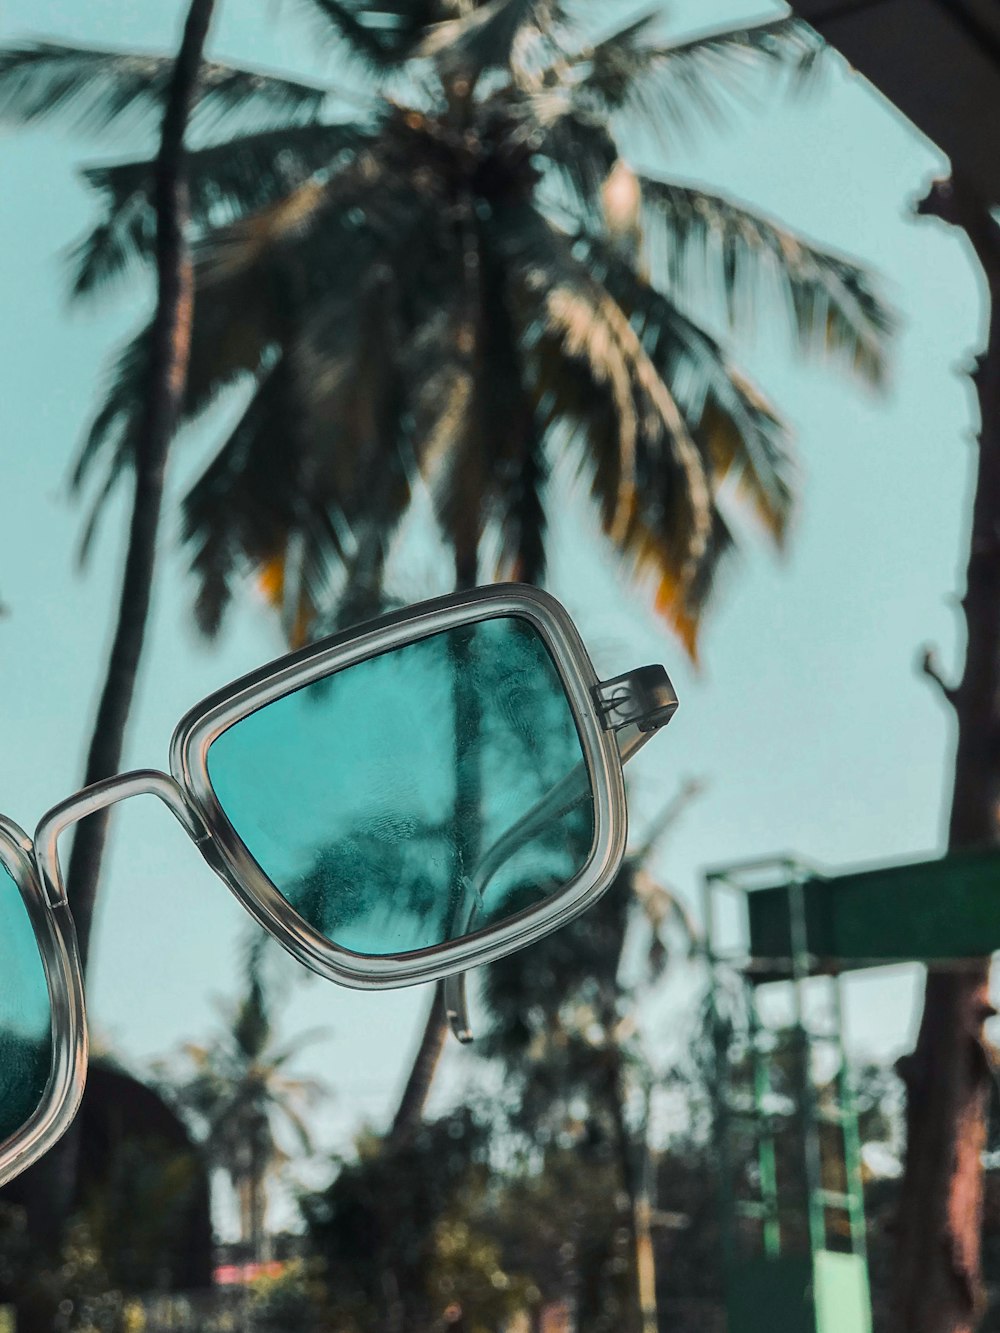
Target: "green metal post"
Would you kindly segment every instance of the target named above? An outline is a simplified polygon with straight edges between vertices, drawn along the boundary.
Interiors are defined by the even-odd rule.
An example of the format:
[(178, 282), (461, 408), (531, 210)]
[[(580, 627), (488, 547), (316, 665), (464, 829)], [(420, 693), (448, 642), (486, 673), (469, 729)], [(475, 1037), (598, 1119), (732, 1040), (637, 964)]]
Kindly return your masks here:
[(860, 1134), (854, 1089), (843, 1045), (843, 979), (838, 975), (834, 980), (834, 1021), (840, 1047), (839, 1052), (840, 1062), (837, 1076), (838, 1096), (843, 1144), (845, 1172), (845, 1186), (852, 1252), (866, 1261), (867, 1257), (866, 1228), (865, 1224)]
[[(705, 877), (707, 953), (711, 986), (708, 1009), (712, 1026), (717, 1141), (729, 1333), (871, 1333), (859, 1133), (854, 1095), (842, 1039), (843, 1005), (841, 977), (831, 976), (831, 1003), (822, 1028), (812, 1028), (813, 987), (832, 960), (827, 956), (821, 965), (812, 946), (816, 925), (808, 897), (816, 884), (816, 873), (787, 860), (723, 869)], [(793, 1009), (795, 1112), (787, 1118), (787, 1129), (796, 1134), (805, 1176), (806, 1248), (796, 1251), (779, 1173), (778, 1139), (785, 1114), (773, 1099), (772, 1048), (757, 1005), (757, 987), (770, 982), (790, 984)], [(744, 954), (723, 947), (716, 900), (725, 888), (741, 893), (752, 951), (757, 896), (767, 903), (774, 924), (767, 939), (778, 947)], [(739, 1198), (736, 1173), (743, 1158), (734, 1156), (732, 1138), (735, 1120), (745, 1118), (751, 1129), (760, 1182), (760, 1199)], [(733, 1039), (744, 1032), (742, 1022), (734, 1028), (722, 1004), (724, 966), (741, 979), (747, 993), (746, 1050), (737, 1051)], [(827, 1122), (838, 1127), (844, 1189), (824, 1187), (821, 1127)], [(828, 1113), (820, 1102), (814, 1067), (814, 1044), (833, 1042), (835, 1105)], [(850, 1252), (827, 1248), (829, 1212), (843, 1213), (849, 1224)], [(742, 1244), (737, 1220), (743, 1216), (760, 1223), (759, 1241), (751, 1250)], [(745, 1059), (749, 1085), (736, 1091), (732, 1072), (733, 1061)], [(783, 922), (775, 915), (778, 894), (783, 905)], [(764, 878), (774, 872), (781, 877), (781, 884)]]
[(811, 1250), (815, 1252), (826, 1248), (826, 1212), (822, 1178), (822, 1166), (815, 1089), (811, 1067), (811, 1047), (805, 1025), (803, 987), (811, 970), (802, 879), (798, 874), (788, 885), (790, 931), (792, 950), (792, 981), (795, 1019), (794, 1030), (798, 1046), (799, 1100), (803, 1130), (805, 1167), (808, 1196), (808, 1220)]
[(757, 1134), (757, 1151), (763, 1219), (763, 1249), (768, 1258), (779, 1256), (781, 1249), (781, 1232), (777, 1185), (776, 1151), (772, 1124), (766, 1107), (771, 1088), (766, 1055), (761, 1046), (761, 1032), (755, 1007), (750, 1004), (750, 1038), (753, 1079), (753, 1116)]
[(721, 1220), (720, 1231), (724, 1263), (727, 1269), (733, 1264), (736, 1252), (735, 1215), (735, 1199), (732, 1186), (732, 1170), (729, 1149), (728, 1051), (723, 1048), (723, 1025), (717, 1002), (718, 972), (720, 964), (713, 947), (717, 925), (715, 917), (715, 877), (708, 875), (704, 882), (704, 909), (706, 928), (706, 955), (709, 977), (708, 1016), (712, 1046), (712, 1087), (713, 1121)]

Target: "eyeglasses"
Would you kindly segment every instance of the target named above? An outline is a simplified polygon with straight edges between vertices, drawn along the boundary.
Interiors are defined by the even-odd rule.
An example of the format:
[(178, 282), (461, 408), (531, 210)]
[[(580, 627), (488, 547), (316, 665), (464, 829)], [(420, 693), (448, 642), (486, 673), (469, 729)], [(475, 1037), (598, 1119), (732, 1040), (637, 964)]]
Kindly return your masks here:
[(79, 820), (135, 794), (158, 796), (185, 828), (209, 865), (270, 935), (312, 971), (347, 986), (379, 990), (446, 978), (446, 1006), (455, 1035), (469, 1039), (463, 973), (519, 949), (575, 918), (609, 886), (624, 857), (627, 820), (622, 764), (673, 715), (678, 701), (663, 667), (649, 666), (601, 682), (568, 613), (551, 595), (511, 583), (450, 595), (390, 614), (279, 659), (213, 694), (180, 720), (170, 744), (170, 775), (150, 769), (125, 773), (82, 790), (45, 813), (33, 838), (0, 816), (0, 1185), (30, 1165), (64, 1133), (79, 1106), (88, 1058), (83, 980), (58, 850), (59, 837)]

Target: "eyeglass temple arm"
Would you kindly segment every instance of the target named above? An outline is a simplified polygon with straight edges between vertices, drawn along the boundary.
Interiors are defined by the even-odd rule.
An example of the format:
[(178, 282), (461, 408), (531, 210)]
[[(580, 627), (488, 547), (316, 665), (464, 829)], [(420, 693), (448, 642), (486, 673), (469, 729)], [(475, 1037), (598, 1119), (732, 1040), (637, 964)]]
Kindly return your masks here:
[[(663, 666), (647, 666), (594, 685), (592, 692), (604, 728), (614, 731), (621, 763), (625, 764), (655, 733), (669, 722), (678, 707), (677, 695)], [(553, 787), (523, 818), (492, 845), (480, 860), (472, 877), (465, 881), (471, 892), (462, 935), (468, 933), (474, 924), (488, 882), (504, 863), (545, 824), (560, 817), (589, 792), (589, 772), (582, 761)], [(456, 1038), (465, 1045), (473, 1040), (468, 1009), (465, 972), (448, 976), (444, 982), (444, 1004), (449, 1023)]]
[(148, 794), (158, 797), (170, 810), (198, 845), (210, 836), (196, 815), (187, 804), (178, 783), (170, 776), (157, 770), (143, 769), (121, 774), (92, 784), (54, 806), (44, 814), (36, 829), (34, 841), (34, 856), (47, 901), (54, 907), (66, 902), (66, 891), (58, 851), (58, 838), (73, 824), (132, 796)]

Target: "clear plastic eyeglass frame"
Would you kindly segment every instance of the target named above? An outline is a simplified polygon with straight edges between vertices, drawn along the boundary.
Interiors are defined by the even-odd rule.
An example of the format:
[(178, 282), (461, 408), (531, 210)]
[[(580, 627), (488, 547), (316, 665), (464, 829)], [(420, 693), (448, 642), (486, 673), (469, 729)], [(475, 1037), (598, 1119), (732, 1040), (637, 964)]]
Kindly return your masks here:
[[(33, 840), (13, 822), (0, 816), (0, 862), (16, 881), (31, 920), (49, 988), (52, 1018), (52, 1068), (42, 1100), (29, 1121), (0, 1146), (0, 1185), (7, 1182), (46, 1152), (73, 1121), (83, 1092), (87, 1061), (86, 1009), (79, 956), (58, 847), (60, 836), (82, 819), (133, 795), (155, 794), (179, 820), (207, 862), (259, 924), (296, 959), (325, 978), (356, 988), (386, 989), (447, 978), (447, 1005), (455, 1035), (468, 1040), (463, 975), (467, 969), (491, 962), (564, 925), (594, 902), (612, 882), (626, 851), (627, 815), (622, 764), (674, 715), (678, 699), (663, 668), (652, 665), (601, 682), (568, 612), (550, 595), (525, 585), (498, 584), (417, 604), (337, 634), (273, 662), (218, 691), (189, 711), (176, 727), (170, 746), (170, 774), (149, 769), (127, 772), (82, 790), (51, 808), (40, 820)], [(346, 667), (441, 632), (495, 617), (521, 617), (531, 624), (546, 645), (560, 677), (577, 726), (586, 769), (554, 789), (512, 833), (486, 853), (480, 873), (486, 876), (541, 819), (552, 817), (587, 784), (593, 799), (594, 836), (589, 858), (577, 875), (540, 903), (478, 931), (470, 914), (458, 939), (397, 955), (371, 956), (351, 952), (322, 936), (295, 911), (252, 857), (221, 808), (209, 780), (208, 748), (226, 729), (268, 703)]]

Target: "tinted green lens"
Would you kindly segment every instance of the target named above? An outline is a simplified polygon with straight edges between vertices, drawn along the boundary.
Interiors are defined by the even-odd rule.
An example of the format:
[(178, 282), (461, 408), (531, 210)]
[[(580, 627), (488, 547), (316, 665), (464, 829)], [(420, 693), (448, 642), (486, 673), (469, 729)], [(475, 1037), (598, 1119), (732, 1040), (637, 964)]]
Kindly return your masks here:
[(51, 1069), (51, 1013), (48, 987), (32, 925), (16, 882), (7, 869), (0, 864), (0, 1141), (7, 1139), (27, 1122), (42, 1100)]
[(593, 799), (576, 725), (558, 672), (542, 639), (526, 620), (508, 616), (445, 631), (357, 664), (271, 703), (226, 730), (209, 748), (208, 769), (218, 800), (242, 841), (289, 903), (319, 932), (342, 947), (367, 955), (397, 954), (428, 947), (480, 930), (552, 895), (585, 866), (594, 840)]

